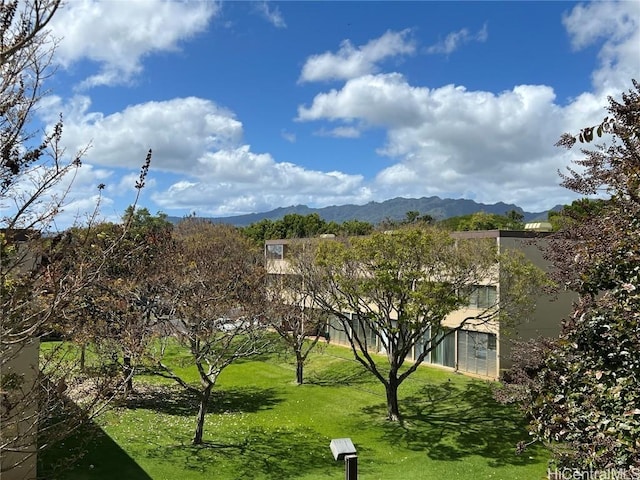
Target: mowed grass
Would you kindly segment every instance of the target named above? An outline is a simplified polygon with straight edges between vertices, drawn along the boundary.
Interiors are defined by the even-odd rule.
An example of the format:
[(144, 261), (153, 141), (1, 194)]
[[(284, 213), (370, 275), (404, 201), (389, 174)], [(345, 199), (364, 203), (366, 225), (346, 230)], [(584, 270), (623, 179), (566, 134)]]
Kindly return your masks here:
[[(541, 448), (530, 449), (520, 456), (515, 453), (516, 442), (529, 439), (520, 414), (516, 409), (497, 404), (492, 398), (491, 384), (431, 367), (421, 367), (400, 388), (400, 404), (404, 419), (402, 425), (385, 421), (386, 406), (383, 387), (349, 357), (350, 351), (339, 347), (329, 347), (314, 354), (306, 371), (307, 384), (296, 386), (294, 365), (279, 355), (235, 363), (222, 373), (210, 404), (205, 426), (204, 445), (191, 446), (198, 402), (178, 386), (151, 378), (135, 378), (138, 395), (99, 418), (94, 435), (83, 433), (42, 457), (40, 472), (46, 476), (49, 467), (69, 452), (84, 448), (88, 454), (75, 462), (73, 469), (55, 474), (60, 479), (105, 479), (119, 478), (133, 480), (220, 479), (344, 479), (344, 464), (333, 460), (329, 445), (332, 438), (350, 437), (358, 450), (359, 479), (410, 479), (530, 480), (546, 478), (547, 452)], [(185, 368), (182, 373), (197, 381), (195, 368)], [(86, 439), (86, 447), (79, 446)]]

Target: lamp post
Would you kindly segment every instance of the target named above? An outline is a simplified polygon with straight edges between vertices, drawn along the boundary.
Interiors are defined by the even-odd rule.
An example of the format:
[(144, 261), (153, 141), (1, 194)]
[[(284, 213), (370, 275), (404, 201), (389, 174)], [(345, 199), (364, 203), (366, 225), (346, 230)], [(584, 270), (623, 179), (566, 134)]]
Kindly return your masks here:
[(355, 447), (350, 438), (340, 438), (331, 440), (330, 447), (335, 460), (337, 461), (345, 459), (345, 480), (357, 480), (357, 452)]

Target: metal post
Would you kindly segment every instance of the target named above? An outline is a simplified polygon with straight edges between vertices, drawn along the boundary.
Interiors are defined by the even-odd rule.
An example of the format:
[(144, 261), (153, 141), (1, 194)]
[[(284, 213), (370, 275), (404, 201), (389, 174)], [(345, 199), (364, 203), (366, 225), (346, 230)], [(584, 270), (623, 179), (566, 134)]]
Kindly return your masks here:
[(358, 455), (345, 455), (344, 459), (345, 461), (345, 480), (357, 480), (358, 472), (358, 467), (357, 469), (358, 461)]
[(330, 447), (335, 460), (338, 461), (344, 459), (345, 463), (345, 480), (357, 480), (357, 451), (353, 443), (350, 438), (340, 438), (331, 440)]

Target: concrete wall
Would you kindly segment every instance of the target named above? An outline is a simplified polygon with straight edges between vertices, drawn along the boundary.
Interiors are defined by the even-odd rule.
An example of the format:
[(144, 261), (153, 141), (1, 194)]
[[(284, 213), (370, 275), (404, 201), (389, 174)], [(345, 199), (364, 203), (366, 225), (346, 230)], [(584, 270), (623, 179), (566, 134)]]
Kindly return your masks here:
[(483, 309), (469, 308), (462, 308), (451, 313), (442, 321), (442, 326), (448, 328), (456, 328), (460, 326), (463, 321), (465, 321), (465, 330), (475, 331), (485, 333), (491, 333), (496, 334), (500, 331), (499, 324), (493, 320), (486, 321), (480, 320), (466, 320), (464, 319), (482, 314), (484, 311)]
[(5, 384), (12, 383), (14, 388), (4, 388), (0, 397), (0, 443), (3, 447), (0, 457), (0, 479), (5, 480), (31, 480), (36, 478), (36, 464), (38, 405), (38, 397), (36, 387), (38, 375), (39, 342), (37, 338), (23, 345), (7, 347), (3, 345), (3, 356), (0, 374)]
[[(535, 309), (530, 320), (524, 320), (518, 323), (512, 328), (507, 329), (502, 328), (500, 332), (499, 343), (500, 370), (508, 368), (512, 365), (511, 353), (513, 341), (533, 339), (540, 337), (555, 337), (559, 335), (563, 319), (568, 318), (572, 311), (572, 303), (578, 297), (572, 292), (561, 292), (557, 295), (550, 296), (544, 292), (538, 294)], [(543, 249), (546, 244), (544, 237), (538, 239), (507, 237), (500, 237), (499, 242), (501, 252), (511, 249), (522, 251), (528, 260), (543, 270), (548, 272), (551, 267), (548, 261), (543, 258)]]

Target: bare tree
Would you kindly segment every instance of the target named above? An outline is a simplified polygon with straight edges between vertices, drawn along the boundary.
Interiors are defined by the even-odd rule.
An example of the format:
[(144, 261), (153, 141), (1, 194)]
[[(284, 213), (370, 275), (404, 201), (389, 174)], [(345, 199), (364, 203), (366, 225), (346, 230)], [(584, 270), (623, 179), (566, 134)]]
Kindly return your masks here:
[(161, 321), (161, 306), (158, 300), (160, 264), (156, 258), (164, 253), (171, 242), (172, 225), (163, 214), (151, 215), (146, 208), (135, 209), (129, 206), (120, 224), (103, 223), (87, 228), (73, 228), (70, 232), (74, 246), (71, 250), (77, 255), (79, 251), (89, 256), (91, 250), (108, 248), (115, 242), (99, 279), (87, 288), (81, 297), (77, 298), (76, 308), (71, 310), (65, 319), (65, 329), (69, 338), (79, 344), (81, 349), (81, 371), (84, 365), (84, 351), (87, 346), (92, 346), (98, 354), (106, 355), (122, 372), (125, 383), (124, 393), (125, 397), (132, 389), (136, 365), (142, 362), (148, 345), (159, 332), (158, 325)]
[[(41, 234), (34, 229), (6, 229), (2, 235), (1, 285), (2, 289), (2, 316), (0, 328), (2, 396), (1, 427), (2, 472), (18, 469), (25, 470), (17, 478), (31, 478), (35, 454), (67, 436), (101, 412), (122, 386), (122, 379), (112, 374), (103, 362), (94, 359), (90, 373), (78, 372), (77, 352), (66, 343), (46, 343), (40, 350), (40, 338), (62, 333), (70, 339), (87, 326), (84, 316), (88, 313), (81, 305), (89, 299), (95, 303), (94, 293), (105, 277), (107, 268), (123, 239), (122, 235), (112, 238), (103, 245), (92, 244), (87, 237), (76, 242), (70, 231), (50, 237)], [(37, 194), (46, 196), (46, 190)]]
[[(261, 320), (264, 301), (264, 270), (261, 254), (232, 226), (187, 219), (176, 226), (174, 233), (175, 246), (172, 252), (163, 255), (166, 279), (162, 301), (171, 311), (169, 323), (170, 330), (181, 346), (186, 347), (190, 354), (190, 361), (196, 366), (201, 385), (193, 385), (184, 380), (161, 357), (156, 360), (157, 374), (173, 379), (198, 397), (199, 405), (193, 442), (200, 445), (203, 441), (204, 425), (212, 390), (221, 372), (235, 361), (263, 352), (267, 345), (264, 326)], [(170, 344), (171, 338), (166, 338), (163, 348)]]
[(313, 249), (305, 248), (306, 242), (292, 244), (289, 250), (289, 270), (286, 275), (272, 274), (269, 277), (267, 293), (267, 313), (269, 324), (277, 333), (283, 341), (288, 350), (294, 354), (296, 361), (296, 381), (299, 385), (304, 383), (304, 367), (309, 355), (317, 346), (319, 341), (325, 338), (327, 323), (327, 316), (325, 312), (314, 307), (312, 292), (307, 287), (303, 278), (299, 273), (311, 260)]
[[(0, 326), (0, 476), (10, 475), (14, 478), (33, 478), (35, 474), (35, 454), (71, 432), (102, 409), (121, 381), (99, 372), (91, 377), (79, 378), (75, 369), (75, 353), (59, 345), (51, 345), (39, 352), (40, 337), (55, 331), (77, 304), (77, 300), (101, 275), (111, 252), (121, 239), (117, 238), (103, 248), (72, 251), (70, 236), (53, 232), (54, 221), (62, 208), (85, 150), (67, 153), (61, 143), (63, 126), (62, 119), (45, 132), (31, 128), (34, 113), (44, 93), (44, 83), (54, 72), (51, 61), (56, 46), (46, 27), (61, 5), (61, 0), (0, 0), (0, 208), (3, 212), (0, 221)], [(149, 153), (138, 184), (142, 189), (151, 157)], [(87, 221), (93, 223), (95, 216)]]

